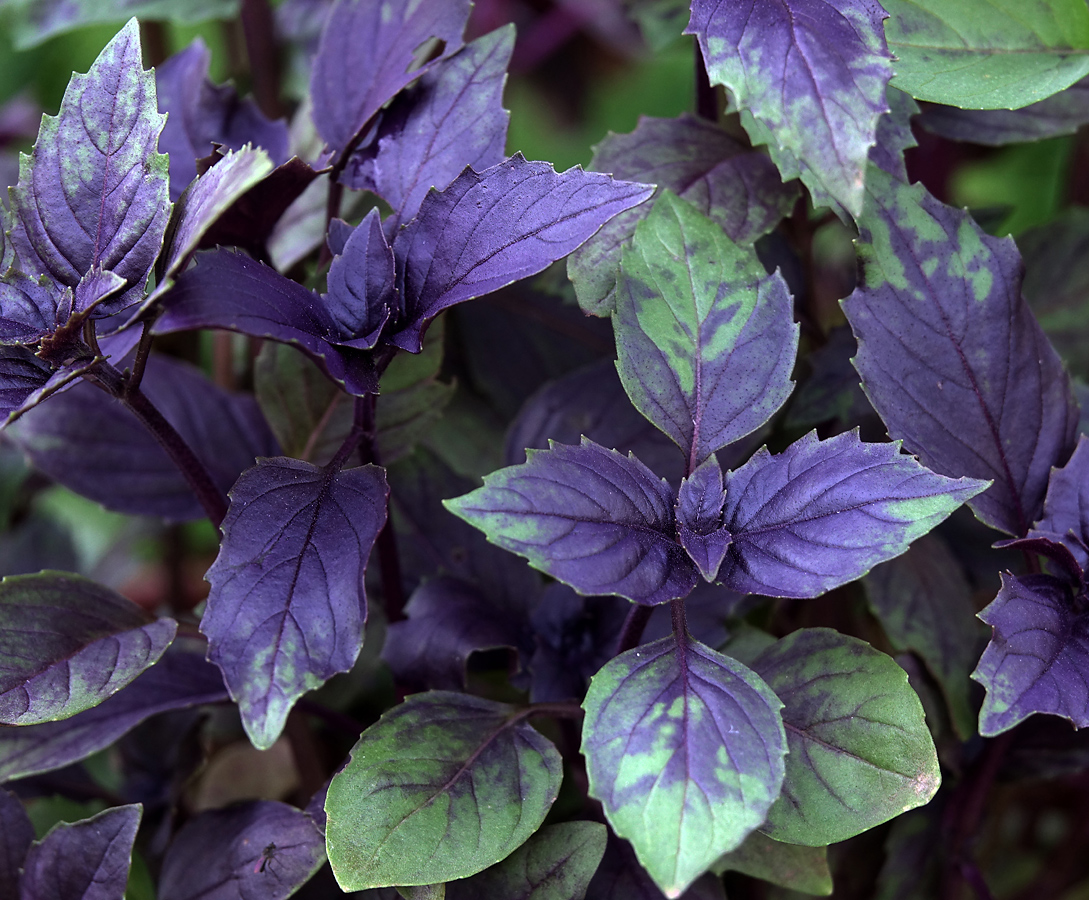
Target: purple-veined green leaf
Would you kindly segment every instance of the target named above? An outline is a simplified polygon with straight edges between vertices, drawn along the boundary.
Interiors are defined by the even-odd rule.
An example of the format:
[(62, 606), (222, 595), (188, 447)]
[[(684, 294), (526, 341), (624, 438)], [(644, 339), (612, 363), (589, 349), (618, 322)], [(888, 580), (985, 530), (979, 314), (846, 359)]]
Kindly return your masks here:
[(537, 830), (555, 799), (562, 775), (562, 761), (554, 746), (529, 725), (516, 708), (466, 694), (431, 692), (409, 697), (363, 733), (346, 766), (331, 780), (325, 807), (327, 847), (332, 868), (342, 889), (353, 890), (393, 885), (426, 885), (471, 876), (506, 858)]
[(21, 879), (21, 872), (26, 854), (34, 839), (34, 830), (30, 820), (19, 799), (8, 791), (0, 790), (0, 896), (15, 898), (20, 896), (19, 888)]
[(942, 205), (917, 184), (909, 186), (872, 167), (868, 176), (866, 208), (860, 222), (861, 284), (842, 304), (860, 345), (855, 364), (869, 398), (893, 437), (899, 439), (929, 467), (942, 474), (994, 480), (993, 486), (970, 503), (979, 518), (995, 528), (1023, 537), (1040, 510), (1051, 466), (1063, 464), (1073, 448), (1078, 414), (1067, 374), (1020, 294), (1020, 262), (1012, 241), (987, 237), (966, 212)]
[(392, 245), (398, 262), (398, 282), (403, 291), (404, 319), (402, 331), (390, 340), (413, 353), (419, 350), (421, 332), (435, 315), (447, 307), (491, 292), (540, 271), (575, 250), (614, 216), (648, 199), (654, 188), (643, 184), (620, 181), (576, 167), (558, 174), (548, 162), (529, 162), (519, 154), (479, 173), (468, 167), (444, 191), (428, 193), (415, 219), (399, 231)]
[(383, 470), (372, 465), (339, 471), (322, 469), (302, 461), (280, 457), (261, 460), (238, 479), (233, 488), (219, 555), (206, 576), (212, 586), (200, 629), (209, 639), (209, 660), (220, 667), (253, 746), (265, 750), (279, 737), (291, 707), (300, 696), (353, 665), (362, 646), (366, 610), (363, 577), (373, 543), (386, 518), (387, 487)]
[(753, 250), (734, 244), (719, 227), (668, 191), (658, 200), (649, 216), (637, 227), (631, 248), (624, 250), (617, 285), (617, 309), (614, 318), (619, 374), (633, 405), (677, 443), (687, 457), (690, 472), (720, 448), (754, 431), (768, 420), (789, 396), (799, 328), (792, 322), (792, 301), (784, 280), (777, 273), (768, 277)]
[(26, 857), (19, 900), (53, 900), (60, 897), (69, 900), (117, 900), (123, 896), (131, 863), (132, 851), (143, 808), (140, 803), (110, 808), (95, 816), (70, 824), (61, 822), (41, 840), (32, 845)]
[(936, 752), (924, 719), (922, 707), (903, 670), (890, 658), (862, 641), (827, 628), (797, 630), (762, 652), (751, 665), (784, 703), (782, 714), (789, 749), (783, 791), (760, 829), (772, 838), (817, 847), (843, 840), (927, 802), (935, 795), (941, 780)]
[(855, 216), (861, 211), (868, 150), (875, 142), (878, 117), (887, 110), (885, 90), (893, 71), (883, 27), (886, 11), (874, 0), (693, 0), (691, 20), (685, 33), (696, 34), (711, 83), (725, 85), (742, 111), (742, 121), (755, 143), (765, 143), (785, 178), (802, 177), (817, 204), (843, 208)]
[(53, 572), (5, 578), (0, 587), (0, 724), (23, 726), (64, 719), (95, 706), (124, 687), (158, 661), (175, 636), (177, 624), (170, 618), (155, 619), (122, 595), (77, 575)]
[[(666, 896), (658, 887), (639, 863), (630, 844), (610, 831), (605, 854), (587, 891), (586, 900), (666, 900)], [(726, 900), (722, 879), (708, 872), (681, 894), (678, 900)]]
[(732, 537), (722, 526), (722, 514), (725, 497), (722, 472), (716, 459), (711, 456), (682, 481), (678, 494), (676, 510), (678, 540), (695, 563), (706, 581), (714, 582)]
[(471, 8), (470, 0), (447, 0), (438, 4), (424, 0), (337, 0), (326, 20), (312, 69), (310, 83), (314, 123), (328, 146), (339, 153), (345, 150), (377, 112), (398, 92), (435, 64), (435, 60), (420, 66), (415, 53), (432, 38), (443, 57), (461, 47), (463, 29)]
[[(773, 228), (795, 203), (799, 192), (795, 183), (784, 184), (772, 161), (763, 153), (745, 146), (712, 122), (685, 113), (676, 119), (641, 117), (634, 132), (624, 135), (610, 134), (596, 146), (590, 169), (628, 180), (656, 184), (659, 192), (670, 189), (720, 226), (732, 240), (740, 244), (750, 243)], [(616, 274), (623, 250), (629, 246), (637, 225), (651, 211), (649, 204), (620, 213), (570, 256), (567, 268), (583, 311), (595, 315), (608, 315), (615, 307)]]
[(728, 871), (734, 871), (802, 893), (823, 896), (831, 895), (833, 891), (833, 882), (827, 858), (827, 847), (810, 847), (776, 841), (757, 831), (749, 835), (741, 846), (719, 859), (712, 869), (719, 874)]
[(138, 23), (133, 18), (105, 48), (87, 74), (72, 76), (57, 117), (44, 116), (33, 152), (21, 160), (19, 185), (10, 189), (12, 215), (15, 221), (9, 236), (22, 263), (48, 275), (59, 284), (75, 287), (92, 268), (101, 267), (127, 279), (128, 290), (98, 307), (96, 315), (108, 315), (138, 300), (161, 247), (169, 213), (167, 157), (155, 151), (164, 118), (156, 109), (154, 76), (142, 68)]
[(736, 848), (764, 820), (783, 783), (786, 740), (779, 712), (782, 703), (754, 672), (683, 634), (648, 643), (613, 658), (593, 679), (585, 699), (582, 750), (587, 760), (590, 795), (602, 802), (606, 817), (616, 833), (630, 841), (642, 866), (668, 897), (678, 897), (723, 854)]
[(978, 616), (993, 628), (993, 636), (971, 677), (986, 687), (987, 693), (979, 719), (979, 731), (984, 736), (1001, 735), (1035, 712), (1068, 718), (1078, 729), (1089, 725), (1089, 685), (1085, 674), (1089, 669), (1089, 618), (1076, 604), (1068, 584), (1050, 575), (1014, 576), (1002, 573), (1002, 587), (994, 600)]
[(484, 486), (462, 497), (443, 502), (451, 512), (483, 531), (491, 542), (527, 558), (531, 565), (587, 595), (618, 594), (640, 604), (652, 605), (687, 595), (696, 584), (697, 570), (674, 539), (675, 532), (672, 489), (632, 456), (625, 457), (585, 439), (578, 447), (555, 444), (547, 451), (530, 451), (526, 464), (506, 468), (485, 477)]
[(738, 592), (790, 597), (813, 597), (862, 576), (874, 566), (904, 552), (911, 542), (931, 530), (964, 502), (986, 488), (986, 483), (966, 478), (952, 479), (933, 473), (900, 451), (899, 443), (862, 444), (856, 430), (820, 442), (813, 431), (774, 457), (763, 447), (744, 466), (726, 475), (726, 495), (723, 524), (733, 539), (719, 572), (719, 581)]

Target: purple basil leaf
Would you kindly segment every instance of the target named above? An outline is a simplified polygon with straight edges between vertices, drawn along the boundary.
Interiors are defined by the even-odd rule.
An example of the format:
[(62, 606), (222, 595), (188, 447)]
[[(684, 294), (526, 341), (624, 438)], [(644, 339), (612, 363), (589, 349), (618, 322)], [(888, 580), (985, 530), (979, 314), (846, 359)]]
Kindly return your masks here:
[(724, 525), (734, 538), (718, 576), (724, 584), (739, 592), (788, 597), (813, 597), (860, 577), (877, 564), (904, 553), (910, 543), (932, 529), (960, 505), (986, 488), (986, 483), (967, 478), (951, 479), (931, 472), (909, 456), (900, 453), (899, 443), (863, 444), (854, 431), (820, 442), (812, 431), (775, 457), (762, 447), (743, 467), (727, 475)]
[(55, 286), (48, 278), (32, 278), (12, 268), (0, 278), (0, 342), (6, 345), (33, 345), (67, 321), (72, 312), (73, 296), (71, 288)]
[(40, 404), (45, 400), (71, 387), (95, 362), (94, 357), (83, 357), (54, 371), (51, 366), (25, 347), (0, 347), (0, 414), (6, 414), (7, 418), (0, 426), (9, 425)]
[[(23, 418), (12, 430), (14, 439), (36, 467), (70, 489), (116, 511), (179, 520), (204, 518), (205, 512), (181, 473), (146, 428), (118, 401), (89, 384), (79, 384)], [(214, 385), (197, 368), (177, 360), (151, 355), (140, 387), (202, 460), (216, 483), (225, 493), (257, 457), (277, 454), (277, 444), (251, 396), (230, 394)]]
[(394, 255), (383, 234), (382, 221), (377, 209), (373, 209), (347, 239), (340, 254), (335, 257), (328, 272), (327, 291), (323, 298), (325, 307), (349, 346), (359, 349), (369, 349), (377, 343), (380, 332), (396, 308), (395, 273)]
[(219, 671), (203, 659), (203, 647), (179, 638), (158, 662), (143, 673), (131, 684), (97, 706), (63, 721), (0, 730), (0, 781), (7, 781), (61, 768), (85, 758), (108, 746), (144, 720), (157, 713), (226, 700), (228, 696)]
[(869, 149), (869, 160), (887, 173), (906, 183), (908, 179), (904, 157), (905, 150), (917, 146), (917, 142), (912, 131), (911, 118), (919, 113), (919, 106), (910, 95), (890, 86), (886, 92), (889, 110), (878, 120), (875, 145)]
[(200, 630), (209, 638), (209, 660), (220, 667), (253, 745), (266, 750), (278, 737), (297, 698), (353, 665), (362, 646), (366, 607), (363, 577), (373, 543), (386, 518), (387, 488), (383, 469), (370, 466), (338, 471), (321, 469), (300, 460), (280, 457), (262, 460), (240, 477), (232, 490), (220, 551), (206, 578), (212, 585)]
[(21, 878), (21, 871), (27, 851), (34, 840), (34, 829), (20, 800), (13, 794), (0, 789), (0, 896), (11, 898), (18, 898)]
[(339, 330), (317, 295), (273, 270), (240, 254), (225, 250), (198, 255), (197, 265), (181, 274), (175, 285), (163, 298), (164, 312), (154, 325), (155, 334), (206, 328), (220, 328), (294, 344), (318, 364), (328, 376), (352, 393), (362, 394), (378, 391), (377, 378), (371, 358), (365, 352), (334, 344), (340, 339)]
[(435, 63), (415, 67), (417, 50), (431, 39), (438, 41), (438, 49), (444, 57), (461, 46), (463, 30), (471, 8), (470, 0), (448, 0), (438, 3), (405, 3), (400, 0), (339, 0), (328, 15), (313, 65), (310, 84), (314, 123), (328, 146), (338, 152), (344, 151), (385, 103)]
[(907, 186), (873, 167), (868, 175), (866, 209), (860, 221), (861, 286), (842, 304), (860, 345), (855, 362), (870, 400), (893, 436), (937, 473), (994, 480), (992, 487), (970, 503), (980, 520), (995, 528), (1023, 537), (1040, 510), (1051, 466), (1063, 464), (1073, 449), (1078, 415), (1067, 374), (1020, 294), (1020, 261), (1011, 239), (998, 240), (983, 233), (966, 212), (942, 205), (919, 185)]
[(32, 846), (27, 854), (21, 887), (20, 900), (122, 900), (128, 878), (133, 846), (142, 812), (140, 803), (108, 809), (91, 818), (70, 824), (63, 822), (52, 829), (43, 839)]
[[(586, 895), (586, 900), (666, 900), (666, 896), (657, 886), (639, 863), (629, 843), (613, 834), (610, 830), (605, 854), (591, 882)], [(687, 890), (679, 895), (678, 900), (726, 900), (722, 880), (709, 873), (700, 878)]]
[(716, 459), (711, 456), (681, 482), (676, 505), (677, 533), (679, 541), (699, 568), (706, 581), (714, 581), (731, 540), (730, 534), (722, 526), (722, 515), (725, 498), (722, 472)]
[(1048, 534), (1065, 545), (1083, 570), (1089, 569), (1089, 481), (1089, 439), (1082, 434), (1073, 454), (1063, 468), (1052, 471), (1044, 504), (1043, 516), (1035, 525), (1029, 535)]
[(154, 76), (142, 68), (138, 23), (133, 18), (105, 48), (87, 74), (72, 76), (57, 117), (44, 116), (33, 152), (23, 165), (19, 185), (10, 189), (12, 212), (17, 222), (9, 235), (21, 260), (47, 274), (59, 284), (75, 287), (86, 273), (98, 265), (126, 279), (129, 289), (99, 307), (95, 315), (109, 315), (138, 300), (160, 249), (169, 216), (167, 157), (154, 150), (164, 119), (156, 110)]
[(3, 579), (0, 589), (0, 724), (24, 726), (65, 719), (95, 706), (135, 680), (143, 671), (157, 662), (176, 635), (177, 623), (171, 618), (154, 619), (128, 599), (92, 581), (71, 574), (46, 572)]
[(239, 150), (247, 143), (265, 150), (275, 166), (285, 162), (288, 155), (288, 131), (284, 122), (270, 122), (250, 99), (241, 100), (232, 86), (216, 86), (207, 78), (211, 54), (200, 37), (155, 68), (159, 110), (169, 115), (159, 140), (159, 149), (169, 154), (170, 198), (176, 200), (197, 176), (197, 160), (206, 157), (217, 143), (230, 150)]
[(412, 88), (401, 93), (384, 114), (376, 137), (365, 150), (355, 153), (342, 179), (351, 188), (372, 190), (388, 202), (395, 214), (386, 224), (387, 232), (413, 217), (431, 187), (442, 190), (468, 166), (479, 172), (503, 161), (509, 114), (500, 104), (515, 36), (513, 24), (470, 42), (457, 53), (433, 65)]
[(484, 478), (484, 486), (466, 495), (443, 503), (450, 511), (485, 532), (491, 542), (527, 558), (531, 565), (587, 595), (616, 594), (649, 606), (689, 594), (696, 582), (696, 569), (674, 540), (673, 496), (670, 487), (632, 456), (626, 457), (584, 439), (579, 447), (554, 444), (549, 451), (532, 451), (526, 464), (503, 469)]
[(312, 818), (305, 812), (280, 802), (254, 801), (230, 807), (203, 812), (188, 821), (173, 839), (164, 857), (158, 892), (159, 900), (285, 900), (310, 878), (325, 861), (324, 837)]
[(518, 154), (480, 173), (468, 168), (443, 191), (428, 193), (415, 219), (399, 232), (394, 241), (406, 319), (402, 333), (393, 337), (394, 343), (415, 353), (420, 347), (420, 335), (427, 322), (445, 308), (488, 293), (540, 271), (573, 251), (615, 215), (646, 200), (654, 189), (644, 184), (615, 181), (607, 176), (575, 168), (560, 174), (549, 163), (529, 162)]
[(584, 701), (583, 752), (586, 756), (590, 795), (602, 801), (606, 817), (618, 835), (630, 840), (641, 863), (665, 894), (678, 897), (724, 853), (736, 848), (764, 820), (782, 785), (787, 740), (779, 713), (782, 703), (757, 675), (739, 663), (704, 646), (686, 634), (670, 636), (614, 657), (594, 678)]
[(868, 150), (874, 144), (878, 118), (887, 110), (885, 89), (893, 73), (883, 25), (888, 14), (873, 0), (693, 0), (691, 20), (685, 33), (696, 34), (711, 83), (724, 85), (742, 111), (742, 120), (755, 143), (765, 143), (785, 178), (801, 176), (818, 205), (841, 206), (856, 216), (861, 211)]
[[(799, 194), (796, 183), (784, 184), (772, 161), (762, 152), (747, 147), (713, 123), (686, 113), (675, 119), (641, 117), (634, 132), (624, 135), (610, 134), (596, 146), (590, 168), (628, 180), (656, 184), (659, 192), (669, 189), (720, 225), (733, 242), (750, 243), (773, 228), (793, 207)], [(605, 316), (615, 308), (616, 271), (624, 248), (628, 247), (637, 225), (650, 211), (649, 204), (619, 214), (569, 257), (568, 272), (584, 312)]]
[(1067, 583), (1049, 575), (1014, 576), (1002, 573), (1002, 587), (994, 600), (978, 616), (993, 628), (993, 636), (971, 677), (986, 687), (987, 695), (980, 713), (979, 730), (983, 736), (993, 736), (1007, 731), (1034, 713), (1044, 713), (1069, 719), (1077, 729), (1089, 725), (1089, 685), (1084, 674), (1089, 668), (1089, 618), (1075, 601)]
[[(1085, 571), (1071, 547), (1076, 545), (1076, 540), (1070, 535), (1063, 536), (1050, 532), (1030, 531), (1027, 538), (1013, 539), (996, 542), (993, 546), (997, 548), (1009, 549), (1038, 554), (1058, 566), (1059, 576), (1077, 589), (1083, 589), (1085, 585)], [(1080, 556), (1086, 556), (1086, 550), (1081, 550)]]
[(758, 429), (789, 397), (799, 329), (792, 320), (792, 299), (780, 275), (767, 275), (752, 249), (734, 244), (719, 227), (668, 191), (660, 197), (649, 217), (639, 224), (631, 247), (624, 251), (617, 286), (617, 308), (614, 320), (620, 377), (635, 406), (680, 446), (692, 470), (720, 448)]

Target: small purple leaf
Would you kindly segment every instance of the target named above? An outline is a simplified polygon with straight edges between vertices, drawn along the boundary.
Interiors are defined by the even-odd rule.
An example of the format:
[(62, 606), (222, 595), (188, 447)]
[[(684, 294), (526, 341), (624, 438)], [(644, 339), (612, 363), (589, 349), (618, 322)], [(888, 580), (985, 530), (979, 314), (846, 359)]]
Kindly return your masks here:
[(964, 502), (986, 488), (986, 483), (967, 478), (951, 479), (934, 473), (900, 452), (899, 443), (863, 444), (854, 431), (820, 442), (813, 431), (774, 457), (763, 447), (743, 467), (727, 475), (724, 525), (734, 538), (718, 576), (724, 585), (741, 592), (787, 597), (813, 597), (858, 578), (879, 563), (902, 554), (913, 541), (932, 529)]
[(736, 848), (765, 818), (782, 785), (787, 740), (779, 713), (782, 703), (754, 672), (684, 635), (673, 635), (614, 657), (594, 678), (584, 701), (583, 752), (586, 756), (590, 795), (600, 800), (615, 832), (631, 842), (642, 865), (667, 896), (678, 897), (724, 853)]
[(281, 733), (288, 714), (298, 697), (353, 665), (362, 646), (366, 607), (363, 576), (373, 543), (386, 518), (387, 487), (383, 470), (372, 466), (338, 471), (321, 469), (301, 461), (282, 457), (262, 460), (239, 478), (232, 491), (220, 552), (207, 577), (212, 586), (200, 630), (209, 638), (209, 660), (221, 668), (233, 699), (239, 704), (244, 726), (254, 746), (267, 750)]
[(728, 531), (722, 527), (722, 515), (725, 498), (722, 472), (716, 459), (712, 455), (681, 483), (676, 506), (677, 534), (679, 541), (699, 568), (706, 581), (713, 582), (732, 539)]
[(325, 861), (324, 837), (312, 818), (305, 812), (280, 802), (254, 801), (239, 805), (203, 812), (189, 820), (173, 839), (164, 856), (158, 893), (160, 900), (285, 900), (307, 881)]
[(177, 625), (171, 618), (155, 619), (129, 600), (111, 590), (79, 576), (52, 572), (5, 578), (0, 587), (0, 724), (24, 726), (65, 719), (95, 706), (137, 678), (145, 670), (157, 662), (176, 635)]
[(906, 183), (908, 179), (904, 157), (905, 150), (917, 146), (917, 142), (912, 131), (911, 118), (919, 113), (919, 106), (910, 95), (890, 86), (886, 92), (889, 110), (880, 117), (877, 124), (876, 141), (869, 151), (869, 160), (888, 174)]
[(855, 363), (867, 393), (893, 438), (898, 438), (930, 468), (947, 475), (991, 479), (995, 484), (970, 504), (980, 519), (994, 528), (1022, 537), (1040, 511), (1051, 466), (1063, 464), (1073, 449), (1078, 416), (1067, 374), (1020, 294), (1021, 264), (1012, 240), (986, 236), (966, 212), (942, 205), (919, 185), (907, 185), (872, 167), (868, 176), (866, 208), (860, 222), (861, 285), (842, 304), (860, 345)]
[(0, 341), (5, 345), (33, 345), (67, 321), (72, 312), (73, 296), (71, 288), (55, 286), (48, 278), (32, 278), (15, 269), (10, 269), (0, 278)]
[(416, 353), (420, 347), (420, 335), (427, 322), (445, 308), (488, 293), (540, 271), (573, 251), (614, 216), (646, 200), (654, 189), (646, 185), (620, 181), (576, 168), (557, 174), (549, 163), (529, 162), (518, 154), (480, 173), (468, 168), (443, 191), (428, 193), (415, 219), (402, 229), (394, 239), (406, 320), (403, 332), (392, 339), (397, 345)]
[(1064, 581), (1048, 575), (1032, 575), (1017, 577), (1003, 572), (1001, 589), (993, 602), (978, 615), (982, 620), (993, 627), (993, 636), (971, 677), (986, 688), (987, 694), (979, 719), (980, 734), (988, 737), (1004, 733), (1035, 712), (1068, 718), (1077, 729), (1089, 726), (1089, 685), (1085, 674), (1089, 669), (1089, 618)]
[(461, 47), (463, 30), (471, 8), (471, 0), (449, 0), (439, 3), (406, 3), (401, 0), (338, 0), (328, 15), (312, 69), (310, 85), (315, 126), (328, 146), (339, 153), (345, 150), (386, 102), (435, 63), (418, 66), (416, 55), (419, 48), (434, 38), (443, 57)]
[(1047, 536), (1064, 544), (1084, 571), (1089, 569), (1089, 437), (1081, 435), (1074, 452), (1063, 468), (1052, 470), (1044, 503), (1043, 515), (1030, 532), (1029, 536)]
[(506, 468), (485, 477), (484, 486), (462, 497), (443, 502), (448, 510), (485, 532), (491, 542), (527, 558), (531, 565), (587, 595), (616, 594), (649, 606), (687, 595), (696, 584), (697, 570), (674, 539), (675, 532), (672, 489), (632, 456), (626, 457), (584, 439), (580, 446), (553, 445), (549, 451), (530, 451), (526, 464)]
[(789, 396), (799, 330), (792, 320), (792, 301), (784, 280), (777, 274), (768, 276), (751, 248), (735, 245), (718, 226), (668, 191), (659, 199), (650, 215), (639, 224), (631, 247), (624, 251), (617, 286), (617, 308), (614, 321), (620, 377), (635, 406), (680, 446), (692, 470), (720, 448), (754, 431), (767, 421)]
[(28, 850), (34, 840), (34, 830), (30, 820), (20, 800), (13, 794), (0, 789), (0, 896), (14, 899), (20, 896), (21, 871)]
[(26, 347), (0, 347), (0, 414), (7, 414), (0, 427), (9, 425), (50, 397), (68, 388), (95, 364), (95, 358), (89, 356), (81, 358), (54, 371), (52, 366)]
[(329, 269), (324, 303), (340, 334), (352, 337), (345, 343), (358, 349), (369, 349), (377, 343), (380, 332), (396, 308), (395, 266), (393, 253), (384, 236), (381, 218), (377, 209), (373, 209), (351, 233), (342, 250), (334, 259)]
[(121, 900), (127, 883), (133, 847), (142, 812), (140, 803), (108, 809), (91, 818), (71, 824), (62, 823), (53, 828), (42, 840), (31, 846), (26, 858), (19, 900), (53, 900), (58, 897), (67, 900)]
[(351, 188), (372, 190), (388, 202), (395, 214), (386, 224), (387, 232), (413, 217), (431, 187), (443, 190), (468, 166), (479, 172), (503, 161), (509, 114), (500, 104), (515, 36), (513, 24), (477, 39), (429, 69), (410, 90), (402, 92), (384, 114), (375, 139), (352, 158), (342, 180)]
[(45, 116), (32, 155), (24, 158), (18, 186), (10, 189), (12, 212), (16, 222), (9, 235), (22, 262), (73, 288), (87, 272), (98, 265), (125, 278), (130, 288), (97, 309), (97, 316), (115, 312), (138, 300), (160, 249), (169, 214), (167, 157), (155, 150), (164, 119), (156, 109), (154, 76), (142, 68), (138, 23), (133, 18), (105, 48), (86, 76), (74, 75), (66, 90), (58, 117)]
[(687, 34), (696, 34), (711, 83), (725, 85), (742, 111), (742, 121), (755, 143), (765, 143), (785, 178), (802, 177), (818, 205), (841, 206), (856, 216), (861, 211), (868, 150), (874, 144), (878, 118), (886, 111), (885, 89), (893, 73), (883, 25), (887, 12), (874, 0), (694, 0)]

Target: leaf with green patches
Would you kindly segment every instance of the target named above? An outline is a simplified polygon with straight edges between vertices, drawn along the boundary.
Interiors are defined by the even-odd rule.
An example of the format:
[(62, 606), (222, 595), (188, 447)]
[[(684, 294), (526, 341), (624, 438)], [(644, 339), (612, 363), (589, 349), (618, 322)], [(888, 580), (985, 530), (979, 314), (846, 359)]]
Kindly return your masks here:
[(599, 799), (615, 832), (631, 842), (640, 862), (667, 897), (677, 897), (724, 854), (736, 848), (764, 820), (783, 783), (786, 740), (779, 711), (781, 703), (764, 682), (746, 667), (685, 635), (667, 637), (616, 656), (593, 679), (584, 703), (583, 752), (586, 757), (591, 796)]
[(558, 794), (563, 764), (554, 746), (529, 725), (517, 708), (465, 694), (431, 692), (410, 696), (363, 733), (346, 766), (331, 780), (325, 807), (328, 856), (338, 883), (347, 891), (395, 885), (425, 885), (469, 877), (506, 858), (537, 830)]
[(784, 702), (783, 716), (789, 749), (782, 794), (771, 810), (761, 830), (774, 839), (812, 846), (822, 846), (848, 838), (931, 800), (940, 785), (940, 772), (936, 752), (924, 719), (922, 707), (903, 670), (893, 660), (862, 641), (826, 628), (798, 630), (772, 645), (753, 662), (753, 667)]
[(689, 459), (690, 472), (718, 449), (758, 429), (785, 402), (794, 385), (791, 379), (799, 332), (792, 320), (792, 299), (780, 274), (767, 275), (753, 250), (733, 243), (719, 226), (667, 191), (637, 228), (631, 248), (624, 251), (617, 288), (617, 309), (614, 321), (620, 378), (633, 403), (646, 417), (676, 442)]
[(833, 888), (832, 876), (828, 864), (826, 847), (810, 847), (776, 841), (759, 832), (753, 832), (740, 847), (722, 857), (713, 868), (719, 874), (729, 871), (734, 871), (796, 891), (812, 895), (825, 896), (832, 894)]

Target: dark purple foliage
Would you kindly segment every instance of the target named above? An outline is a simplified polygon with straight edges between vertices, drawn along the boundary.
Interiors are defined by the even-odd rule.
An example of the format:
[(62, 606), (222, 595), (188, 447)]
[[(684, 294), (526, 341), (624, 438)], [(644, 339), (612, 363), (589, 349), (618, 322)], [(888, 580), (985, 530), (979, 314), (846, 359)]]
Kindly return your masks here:
[(714, 581), (732, 538), (728, 531), (722, 527), (722, 517), (725, 498), (722, 472), (715, 458), (709, 458), (682, 482), (678, 494), (676, 509), (678, 539), (708, 582)]
[(1089, 438), (1082, 434), (1070, 459), (1064, 467), (1052, 471), (1044, 503), (1043, 514), (1030, 533), (1030, 537), (1045, 537), (1064, 544), (1073, 556), (1082, 570), (1089, 569)]
[(34, 829), (20, 801), (12, 794), (6, 791), (0, 790), (0, 896), (15, 898), (20, 896), (19, 888), (21, 879), (21, 872), (26, 854), (34, 839)]
[(359, 349), (368, 349), (377, 343), (380, 332), (396, 309), (394, 278), (395, 267), (393, 253), (384, 237), (381, 219), (376, 209), (371, 211), (359, 226), (352, 230), (338, 250), (328, 273), (328, 291), (324, 298), (324, 304), (341, 334), (352, 336), (350, 345)]

